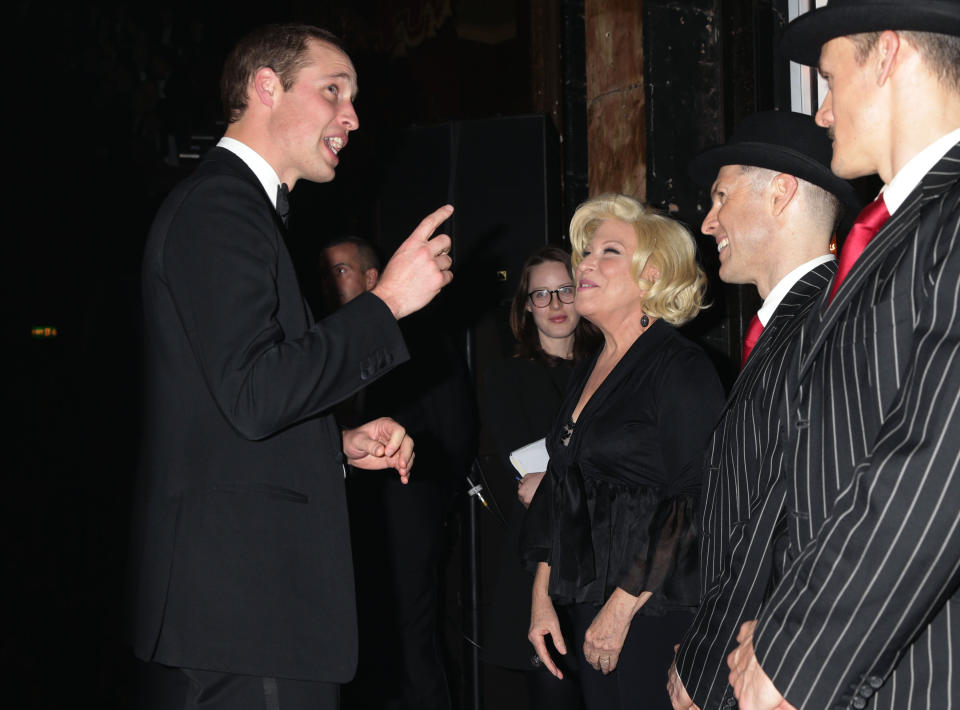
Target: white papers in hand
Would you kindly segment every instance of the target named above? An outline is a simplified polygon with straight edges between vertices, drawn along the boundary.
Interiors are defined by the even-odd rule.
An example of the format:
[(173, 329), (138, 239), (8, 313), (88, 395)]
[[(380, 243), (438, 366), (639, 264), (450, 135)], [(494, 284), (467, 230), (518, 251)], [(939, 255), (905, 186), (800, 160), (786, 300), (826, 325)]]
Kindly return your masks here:
[(511, 452), (509, 459), (521, 476), (525, 476), (528, 473), (534, 473), (546, 471), (547, 465), (549, 458), (546, 447), (545, 438), (542, 438)]

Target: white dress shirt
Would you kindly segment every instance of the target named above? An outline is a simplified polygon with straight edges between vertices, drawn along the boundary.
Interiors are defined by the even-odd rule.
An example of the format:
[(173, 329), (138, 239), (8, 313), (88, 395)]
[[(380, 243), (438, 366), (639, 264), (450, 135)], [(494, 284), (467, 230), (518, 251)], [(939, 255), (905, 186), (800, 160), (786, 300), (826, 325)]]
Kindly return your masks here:
[(796, 267), (781, 279), (771, 290), (757, 314), (760, 321), (765, 327), (780, 303), (794, 285), (806, 274), (813, 269), (822, 264), (835, 259), (832, 254), (826, 254), (815, 258)]
[(881, 191), (888, 211), (891, 217), (916, 187), (922, 179), (945, 154), (956, 144), (960, 141), (960, 127), (937, 139), (909, 160)]
[(277, 191), (281, 182), (276, 172), (268, 162), (254, 150), (245, 144), (235, 139), (224, 136), (217, 142), (217, 147), (225, 148), (239, 157), (251, 170), (262, 184), (266, 193), (272, 204), (276, 208)]

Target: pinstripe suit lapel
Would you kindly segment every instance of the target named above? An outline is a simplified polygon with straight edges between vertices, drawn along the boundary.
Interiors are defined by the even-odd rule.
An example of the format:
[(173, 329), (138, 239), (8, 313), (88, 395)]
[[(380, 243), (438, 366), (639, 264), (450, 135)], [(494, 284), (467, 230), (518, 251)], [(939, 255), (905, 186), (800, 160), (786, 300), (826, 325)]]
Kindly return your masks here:
[(750, 357), (734, 384), (727, 402), (727, 408), (735, 401), (742, 390), (757, 376), (765, 372), (771, 349), (776, 344), (778, 331), (792, 322), (797, 316), (797, 312), (807, 307), (811, 298), (819, 291), (823, 292), (836, 270), (836, 261), (831, 261), (817, 266), (798, 280), (777, 307), (756, 344)]
[(900, 247), (903, 241), (913, 235), (924, 206), (941, 195), (944, 187), (957, 179), (960, 174), (960, 144), (953, 147), (924, 177), (920, 183), (870, 242), (838, 290), (832, 303), (828, 303), (828, 290), (822, 293), (804, 327), (805, 335), (803, 341), (810, 344), (801, 355), (800, 375), (802, 379), (850, 303), (858, 294), (863, 286), (883, 262), (891, 251)]

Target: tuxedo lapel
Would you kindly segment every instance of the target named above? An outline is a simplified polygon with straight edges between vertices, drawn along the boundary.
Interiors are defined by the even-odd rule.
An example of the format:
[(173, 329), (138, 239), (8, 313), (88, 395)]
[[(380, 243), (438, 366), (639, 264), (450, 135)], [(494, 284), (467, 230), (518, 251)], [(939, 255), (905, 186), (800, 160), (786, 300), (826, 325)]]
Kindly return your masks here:
[(830, 302), (828, 293), (821, 294), (804, 328), (808, 337), (803, 338), (809, 345), (801, 355), (800, 374), (802, 379), (833, 330), (841, 319), (850, 304), (892, 251), (897, 250), (916, 233), (916, 226), (926, 205), (937, 198), (946, 186), (957, 180), (960, 175), (960, 144), (956, 144), (926, 175), (914, 190), (869, 243)]
[(222, 166), (246, 180), (255, 186), (263, 201), (265, 206), (274, 217), (278, 230), (282, 234), (286, 234), (286, 229), (279, 216), (273, 202), (254, 172), (250, 168), (240, 157), (228, 149), (217, 146), (211, 149), (204, 157), (205, 162)]
[[(302, 294), (286, 241), (287, 229), (278, 215), (277, 211), (259, 179), (246, 163), (237, 155), (228, 149), (217, 146), (211, 149), (204, 157), (204, 161), (235, 173), (255, 186), (258, 193), (261, 197), (265, 207), (273, 217), (277, 232), (277, 241), (282, 259), (289, 264), (291, 276)], [(316, 322), (311, 309), (305, 298), (301, 297), (305, 320), (308, 327), (312, 327)]]
[(829, 291), (825, 286), (829, 284), (837, 268), (836, 261), (829, 261), (813, 268), (798, 280), (779, 304), (765, 327), (743, 369), (734, 384), (728, 398), (726, 408), (736, 401), (743, 390), (766, 371), (768, 362), (779, 339), (779, 334), (782, 329), (790, 326), (796, 317), (803, 317), (797, 314), (809, 307), (809, 302), (818, 292)]

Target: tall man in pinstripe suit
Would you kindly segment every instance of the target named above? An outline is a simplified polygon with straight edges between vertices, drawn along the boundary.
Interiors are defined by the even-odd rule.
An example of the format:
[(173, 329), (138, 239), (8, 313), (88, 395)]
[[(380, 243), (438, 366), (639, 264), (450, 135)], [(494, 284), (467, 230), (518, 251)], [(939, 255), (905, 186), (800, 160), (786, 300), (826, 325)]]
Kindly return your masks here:
[[(830, 128), (834, 141), (832, 171), (847, 178), (877, 172), (886, 186), (870, 213), (891, 215), (857, 256), (845, 278), (821, 296), (803, 327), (788, 376), (786, 433), (787, 553), (790, 563), (757, 620), (743, 625), (739, 646), (729, 657), (730, 677), (741, 708), (960, 708), (960, 371), (960, 3), (933, 0), (832, 0), (828, 6), (795, 20), (785, 34), (783, 48), (787, 56), (818, 67), (830, 86), (816, 121)], [(841, 273), (855, 235), (865, 234), (855, 226), (840, 253)]]
[(804, 316), (837, 269), (829, 244), (842, 204), (856, 206), (858, 200), (850, 185), (830, 172), (831, 146), (827, 133), (803, 114), (771, 111), (751, 115), (738, 126), (727, 143), (701, 153), (690, 166), (691, 177), (711, 190), (712, 206), (701, 228), (717, 242), (721, 277), (725, 282), (754, 284), (764, 302), (757, 316), (764, 329), (732, 390), (723, 415), (713, 435), (705, 461), (700, 557), (701, 603), (694, 621), (679, 647), (675, 668), (671, 668), (669, 688), (675, 709), (718, 708), (732, 695), (724, 662), (742, 623), (757, 616), (772, 574), (770, 545), (784, 501), (782, 486), (773, 492), (770, 484), (778, 478), (781, 464), (780, 432), (785, 367)]

